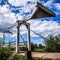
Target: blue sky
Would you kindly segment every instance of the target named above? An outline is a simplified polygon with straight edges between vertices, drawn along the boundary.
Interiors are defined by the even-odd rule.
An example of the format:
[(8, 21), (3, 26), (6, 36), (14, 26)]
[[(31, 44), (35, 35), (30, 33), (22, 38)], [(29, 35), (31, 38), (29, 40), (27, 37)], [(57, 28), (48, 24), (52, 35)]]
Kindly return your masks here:
[[(56, 35), (60, 34), (60, 1), (58, 0), (0, 0), (0, 36), (2, 36), (2, 32), (6, 30), (7, 30), (8, 27), (12, 24), (16, 22), (16, 20), (22, 20), (28, 17), (32, 12), (34, 8), (36, 2), (39, 2), (40, 3), (49, 9), (53, 11), (56, 15), (56, 17), (46, 18), (39, 19), (28, 21), (30, 24), (30, 26), (31, 30), (32, 30), (40, 34), (45, 37), (47, 37), (49, 35)], [(40, 44), (38, 43), (43, 43), (43, 39), (40, 37), (31, 32), (31, 41), (33, 41), (35, 43)], [(13, 28), (9, 30), (14, 33), (12, 34), (14, 35), (8, 35), (7, 37), (5, 33), (5, 37), (6, 36), (5, 40), (8, 41), (12, 39), (13, 41), (15, 39), (16, 33), (16, 27)], [(21, 31), (21, 35), (25, 38), (26, 41), (27, 37), (26, 35), (27, 31), (27, 30), (25, 26), (21, 26), (21, 30), (19, 31)]]

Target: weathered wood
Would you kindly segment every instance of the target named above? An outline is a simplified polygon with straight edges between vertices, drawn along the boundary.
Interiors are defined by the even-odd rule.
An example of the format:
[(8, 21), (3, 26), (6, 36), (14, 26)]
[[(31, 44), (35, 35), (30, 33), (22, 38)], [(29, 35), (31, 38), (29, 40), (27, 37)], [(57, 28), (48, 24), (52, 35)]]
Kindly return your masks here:
[(17, 31), (16, 42), (16, 53), (20, 52), (19, 51), (19, 38), (20, 32), (20, 28), (19, 19), (17, 22)]
[(56, 16), (55, 13), (54, 13), (50, 10), (44, 6), (40, 3), (37, 2), (37, 3), (34, 10), (33, 11), (32, 15), (31, 13), (30, 19), (35, 19), (39, 18), (52, 17)]

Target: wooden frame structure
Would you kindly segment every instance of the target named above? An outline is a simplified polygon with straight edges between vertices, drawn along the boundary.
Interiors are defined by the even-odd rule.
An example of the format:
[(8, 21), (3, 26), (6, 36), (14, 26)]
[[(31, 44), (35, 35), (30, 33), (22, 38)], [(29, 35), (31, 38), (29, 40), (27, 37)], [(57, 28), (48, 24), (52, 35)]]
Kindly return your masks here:
[(23, 24), (27, 27), (28, 33), (28, 42), (27, 43), (28, 51), (31, 51), (31, 47), (30, 38), (30, 24), (26, 22), (28, 21), (28, 20), (40, 18), (51, 17), (57, 16), (54, 14), (56, 13), (54, 13), (41, 4), (37, 2), (35, 8), (32, 13), (30, 17), (26, 20), (20, 20), (22, 21), (18, 20), (17, 19), (16, 24), (14, 24), (8, 28), (10, 28), (16, 26), (17, 30), (16, 45), (16, 53), (20, 52), (19, 51), (19, 42), (20, 32), (20, 28), (21, 24)]

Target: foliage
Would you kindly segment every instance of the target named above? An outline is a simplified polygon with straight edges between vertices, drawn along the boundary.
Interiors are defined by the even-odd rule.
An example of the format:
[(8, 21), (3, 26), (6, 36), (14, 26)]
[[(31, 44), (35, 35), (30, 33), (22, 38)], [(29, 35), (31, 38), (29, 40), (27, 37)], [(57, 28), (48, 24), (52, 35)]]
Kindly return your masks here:
[(14, 47), (10, 47), (11, 49), (11, 51), (16, 51), (16, 48)]
[(44, 48), (35, 48), (35, 50), (33, 51), (38, 52), (44, 52)]
[(59, 39), (60, 35), (56, 36), (51, 36), (53, 35), (49, 36), (47, 40), (45, 40), (45, 51), (50, 52), (60, 52), (60, 37)]
[(37, 47), (37, 44), (31, 43), (31, 50), (37, 52), (44, 52), (44, 50), (45, 46), (44, 46), (41, 44), (40, 43)]
[(41, 43), (40, 45), (39, 43), (38, 48), (42, 48), (41, 49), (45, 47), (45, 45), (44, 47)]
[(8, 46), (11, 46), (11, 43), (9, 39)]
[(0, 48), (3, 44), (3, 40), (1, 36), (0, 39)]
[(35, 51), (35, 48), (37, 48), (37, 44), (35, 44), (31, 42), (31, 50), (34, 51)]
[(24, 56), (20, 55), (18, 55), (16, 54), (13, 58), (12, 60), (26, 60)]
[(25, 47), (20, 47), (21, 52), (22, 51), (26, 51), (28, 49)]
[(10, 48), (6, 48), (0, 47), (0, 60), (7, 60), (7, 59), (10, 55), (11, 53), (9, 49)]

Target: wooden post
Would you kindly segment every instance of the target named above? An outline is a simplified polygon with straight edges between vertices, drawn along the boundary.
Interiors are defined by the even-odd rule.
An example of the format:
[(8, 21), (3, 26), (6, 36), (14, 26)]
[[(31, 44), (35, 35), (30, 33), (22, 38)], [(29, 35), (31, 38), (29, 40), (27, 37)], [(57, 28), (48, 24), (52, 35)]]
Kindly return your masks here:
[(19, 34), (20, 30), (19, 26), (20, 28), (19, 20), (17, 20), (17, 32), (16, 43), (16, 53), (20, 52), (19, 51)]
[(28, 23), (27, 22), (28, 26), (27, 24), (28, 34), (28, 39), (27, 43), (28, 47), (27, 45), (28, 48), (28, 51), (31, 51), (31, 47), (30, 38), (30, 24)]
[(30, 24), (25, 21), (22, 21), (22, 25), (23, 24), (27, 27), (28, 33), (27, 38), (28, 36), (27, 41), (27, 45), (28, 51), (31, 51), (31, 47), (30, 38)]
[(26, 58), (26, 60), (32, 60), (31, 48), (30, 36), (30, 24), (28, 23), (26, 23), (26, 25), (28, 32), (28, 36), (27, 45), (27, 49), (28, 49), (25, 54)]

